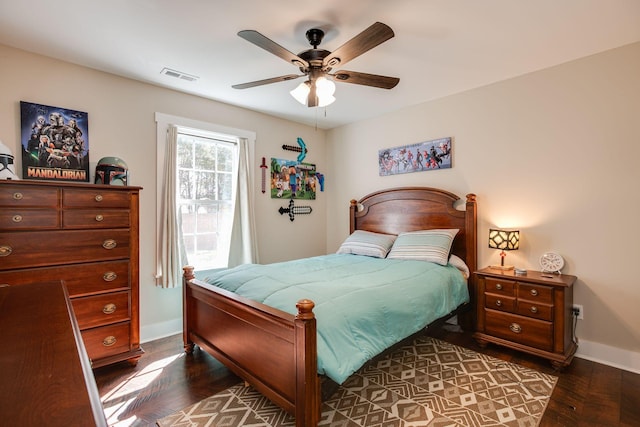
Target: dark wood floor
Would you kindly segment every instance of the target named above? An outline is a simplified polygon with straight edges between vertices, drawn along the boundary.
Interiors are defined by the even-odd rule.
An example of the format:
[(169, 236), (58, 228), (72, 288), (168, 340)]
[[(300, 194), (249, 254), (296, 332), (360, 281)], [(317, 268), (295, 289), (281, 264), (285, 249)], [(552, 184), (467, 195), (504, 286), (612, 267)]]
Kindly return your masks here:
[[(239, 379), (214, 359), (198, 349), (191, 355), (184, 355), (182, 348), (181, 334), (171, 337), (147, 343), (143, 346), (146, 352), (136, 367), (131, 367), (125, 363), (97, 369), (94, 372), (109, 424), (117, 427), (154, 425), (156, 420), (186, 407), (237, 383)], [(570, 366), (559, 373), (559, 380), (540, 426), (640, 426), (640, 375), (581, 359), (575, 358)], [(546, 360), (491, 345), (482, 350), (468, 334), (438, 329), (428, 333), (434, 337), (512, 362), (548, 373), (557, 374)]]

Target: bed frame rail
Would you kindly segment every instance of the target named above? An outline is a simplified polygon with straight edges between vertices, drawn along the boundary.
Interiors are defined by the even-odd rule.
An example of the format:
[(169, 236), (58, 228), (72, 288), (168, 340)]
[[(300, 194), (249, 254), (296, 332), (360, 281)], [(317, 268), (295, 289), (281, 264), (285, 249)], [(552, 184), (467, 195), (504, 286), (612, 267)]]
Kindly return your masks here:
[(313, 311), (314, 303), (309, 300), (301, 300), (296, 305), (298, 312), (296, 316), (247, 299), (195, 279), (193, 267), (185, 266), (183, 279), (184, 327), (183, 337), (187, 354), (192, 352), (195, 344), (213, 356), (265, 396), (294, 416), (298, 427), (317, 425), (320, 415), (321, 396), (320, 381), (317, 370), (316, 321)]

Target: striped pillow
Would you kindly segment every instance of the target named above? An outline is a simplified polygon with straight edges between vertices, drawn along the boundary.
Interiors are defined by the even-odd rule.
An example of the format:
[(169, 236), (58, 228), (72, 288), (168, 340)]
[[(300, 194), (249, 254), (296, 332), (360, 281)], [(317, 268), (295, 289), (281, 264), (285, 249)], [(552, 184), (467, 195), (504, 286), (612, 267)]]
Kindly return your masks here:
[(399, 234), (395, 241), (387, 258), (394, 259), (401, 259), (422, 260), (436, 263), (442, 265), (447, 265), (453, 240), (459, 230), (457, 229), (435, 229), (431, 230), (424, 230)]
[(396, 238), (396, 236), (359, 230), (356, 230), (344, 241), (336, 253), (343, 254), (349, 254), (362, 255), (380, 258), (385, 258)]

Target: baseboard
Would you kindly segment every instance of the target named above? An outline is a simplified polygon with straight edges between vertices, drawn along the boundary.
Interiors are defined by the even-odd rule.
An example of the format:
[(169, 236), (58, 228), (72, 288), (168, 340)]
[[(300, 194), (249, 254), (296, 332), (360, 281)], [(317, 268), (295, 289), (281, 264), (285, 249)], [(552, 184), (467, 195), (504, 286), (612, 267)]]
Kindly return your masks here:
[(167, 321), (153, 324), (146, 326), (140, 327), (141, 343), (147, 342), (177, 334), (182, 333), (182, 318), (178, 318)]
[(640, 353), (630, 351), (614, 347), (599, 343), (587, 341), (580, 339), (576, 357), (607, 365), (617, 368), (635, 373), (640, 373)]

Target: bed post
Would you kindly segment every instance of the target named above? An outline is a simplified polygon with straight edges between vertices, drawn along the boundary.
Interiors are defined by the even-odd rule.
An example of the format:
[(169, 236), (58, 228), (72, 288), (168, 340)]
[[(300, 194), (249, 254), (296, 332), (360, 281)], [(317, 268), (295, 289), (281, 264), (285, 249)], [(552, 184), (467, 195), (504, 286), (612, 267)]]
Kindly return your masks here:
[(351, 200), (350, 201), (349, 213), (350, 219), (349, 218), (350, 227), (350, 234), (352, 234), (355, 230), (356, 229), (355, 218), (357, 210), (357, 200), (353, 199)]
[(188, 354), (192, 354), (194, 347), (194, 343), (190, 340), (189, 335), (189, 329), (188, 312), (187, 308), (188, 302), (187, 294), (188, 290), (188, 282), (195, 278), (193, 266), (184, 266), (183, 269), (183, 341), (185, 352)]
[[(472, 193), (466, 195), (465, 229), (466, 243), (465, 241), (466, 253), (466, 263), (470, 271), (469, 284), (470, 302), (473, 307), (476, 299), (476, 286), (474, 273), (477, 269), (477, 212), (476, 195)], [(468, 310), (461, 318), (461, 326), (468, 331), (474, 330), (476, 322), (475, 315), (475, 310)]]
[(314, 304), (312, 300), (302, 299), (296, 305), (298, 312), (294, 319), (295, 335), (296, 371), (296, 394), (295, 411), (296, 427), (302, 427), (317, 426), (320, 418), (321, 396), (319, 378), (317, 372), (317, 350), (316, 321), (313, 311)]

